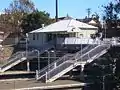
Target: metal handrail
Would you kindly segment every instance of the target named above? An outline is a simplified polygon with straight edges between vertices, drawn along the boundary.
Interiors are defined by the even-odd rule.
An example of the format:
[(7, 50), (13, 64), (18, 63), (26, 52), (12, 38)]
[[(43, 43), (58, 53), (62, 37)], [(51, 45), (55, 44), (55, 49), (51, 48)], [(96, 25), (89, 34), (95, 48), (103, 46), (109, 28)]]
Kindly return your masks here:
[[(62, 63), (62, 64), (69, 61), (69, 60), (73, 60), (71, 61), (75, 60), (76, 62), (75, 56), (73, 55), (75, 55), (80, 52), (79, 50), (76, 54), (72, 55), (74, 57), (69, 58), (71, 59), (64, 60), (66, 61)], [(84, 49), (84, 50), (88, 49), (89, 46)], [(87, 54), (83, 54), (80, 58), (85, 55)], [(47, 71), (50, 72), (54, 70), (52, 70)], [(57, 61), (56, 64), (57, 66)], [(95, 48), (96, 48), (96, 47), (95, 46)], [(93, 50), (93, 49), (92, 48), (92, 50)], [(90, 49), (90, 51), (91, 51), (91, 50)], [(58, 66), (59, 66), (59, 65), (58, 64)]]
[(10, 59), (12, 60), (10, 60), (5, 64), (1, 67), (1, 69), (4, 68), (9, 65), (15, 61), (17, 61), (17, 60), (22, 58), (24, 55), (25, 54), (21, 53), (20, 54), (13, 58)]
[[(22, 52), (17, 52), (10, 57), (12, 58), (9, 58), (7, 63), (6, 63), (2, 66), (0, 68), (2, 69), (11, 64), (18, 60), (22, 59), (24, 57), (29, 58), (28, 57), (35, 54), (33, 53), (35, 52), (28, 51), (27, 55), (28, 53), (27, 57), (26, 56), (26, 52), (24, 51)], [(41, 52), (45, 51), (45, 50), (50, 48), (50, 46), (52, 47), (54, 45), (50, 45), (51, 44), (53, 43), (53, 40), (43, 45), (42, 49), (40, 50)], [(47, 47), (46, 48), (46, 46), (47, 46)]]
[[(78, 61), (78, 60), (81, 60), (81, 58), (83, 59), (84, 56), (86, 55), (86, 56), (89, 56), (88, 58), (90, 58), (90, 53), (94, 54), (92, 52), (94, 52), (96, 50), (95, 55), (98, 52), (99, 53), (99, 50), (103, 50), (101, 49), (101, 46), (103, 49), (105, 48), (106, 49), (110, 48), (110, 45), (104, 44), (103, 45), (99, 45), (93, 49), (83, 55), (82, 56), (78, 58), (78, 60), (77, 60)], [(96, 49), (97, 49), (97, 50)]]
[[(109, 48), (109, 45), (99, 45), (93, 49), (94, 49), (90, 50), (90, 52), (87, 53), (88, 53), (81, 56), (81, 58), (84, 58), (86, 55), (89, 60), (88, 54), (90, 54), (90, 58), (94, 57), (96, 54), (103, 51), (104, 50)], [(69, 67), (70, 65), (73, 65), (73, 63), (70, 63), (66, 61), (66, 62), (63, 63), (58, 67), (56, 69), (53, 69), (48, 71), (47, 76), (49, 76), (48, 79), (50, 79), (51, 77), (53, 77), (53, 74), (55, 74), (57, 72), (62, 70), (61, 68), (63, 67), (66, 66), (66, 68)], [(70, 60), (72, 60), (71, 58)], [(68, 66), (67, 64), (69, 64)], [(97, 53), (96, 52), (97, 51)], [(78, 61), (79, 59), (77, 61)], [(87, 59), (86, 59), (87, 60)], [(65, 65), (64, 64), (65, 64)], [(63, 66), (64, 65), (64, 66)], [(59, 70), (58, 70), (59, 69)], [(51, 75), (52, 74), (52, 75)]]
[[(46, 71), (48, 71), (48, 67), (49, 69), (53, 69), (54, 67), (51, 67), (54, 66), (55, 63), (59, 62), (65, 58), (69, 56), (72, 56), (72, 54), (67, 54), (57, 60), (46, 66), (47, 66), (42, 69), (38, 72), (39, 75), (38, 76), (40, 76), (39, 78), (43, 77), (44, 74), (46, 73)], [(43, 76), (42, 73), (43, 73)], [(41, 76), (40, 75), (41, 75)]]
[[(49, 65), (48, 65), (44, 68), (38, 72), (39, 76), (38, 74), (39, 78), (40, 78), (44, 76), (46, 72), (47, 70), (48, 72), (48, 67), (50, 69), (54, 69), (54, 65), (56, 62), (56, 66), (60, 65), (61, 64), (65, 61), (71, 59), (71, 60), (76, 58), (74, 56), (81, 51), (76, 52), (78, 53), (72, 54), (67, 54), (62, 57), (60, 57), (60, 58)], [(92, 45), (89, 45), (82, 50), (83, 52), (91, 46)]]
[[(61, 61), (67, 57), (70, 56), (74, 56), (74, 54), (68, 54), (64, 55), (63, 57), (61, 57), (57, 60), (52, 63), (41, 70), (40, 71), (38, 74), (40, 75), (37, 75), (41, 77), (43, 76), (43, 75), (41, 76), (40, 76), (42, 72), (43, 74), (45, 74), (47, 72), (45, 71), (49, 69), (47, 68), (54, 66), (54, 63), (57, 63)], [(90, 45), (86, 47), (83, 49), (83, 51), (87, 49)], [(52, 69), (55, 67), (51, 68)], [(79, 53), (78, 51), (77, 53)], [(44, 73), (43, 73), (43, 72), (44, 72)]]
[(82, 55), (89, 51), (91, 49), (96, 47), (98, 45), (88, 45), (88, 46), (82, 49), (82, 51), (81, 50), (77, 52), (75, 58), (78, 57), (82, 56), (81, 55), (81, 53), (83, 54)]
[(61, 64), (56, 68), (53, 69), (48, 72), (47, 73), (47, 79), (46, 80), (51, 78), (55, 75), (57, 74), (55, 73), (58, 73), (63, 70), (67, 68), (72, 65), (74, 64), (71, 62), (65, 61), (65, 62)]
[(77, 57), (79, 58), (76, 59), (82, 59), (83, 56), (87, 54), (93, 50), (100, 46), (101, 45), (98, 45), (92, 48), (89, 48), (89, 51), (85, 52), (87, 53), (82, 53), (82, 56), (81, 55)]

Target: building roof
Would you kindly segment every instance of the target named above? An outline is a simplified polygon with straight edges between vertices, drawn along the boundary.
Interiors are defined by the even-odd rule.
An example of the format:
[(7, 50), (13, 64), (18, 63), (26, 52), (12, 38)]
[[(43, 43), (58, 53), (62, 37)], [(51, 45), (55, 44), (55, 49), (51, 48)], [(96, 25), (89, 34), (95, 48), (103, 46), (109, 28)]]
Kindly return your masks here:
[(67, 16), (65, 17), (59, 17), (58, 20), (65, 20), (74, 19), (67, 14)]
[(93, 18), (89, 18), (85, 17), (84, 19), (75, 19), (81, 22), (87, 23), (91, 21), (92, 19)]
[(85, 29), (86, 31), (86, 29), (90, 30), (88, 29), (96, 29), (97, 31), (97, 27), (95, 27), (91, 25), (85, 24), (87, 23), (80, 22), (76, 20), (72, 19), (68, 19), (70, 20), (61, 20), (52, 24), (49, 25), (43, 28), (38, 29), (31, 32), (30, 33), (46, 32), (80, 32), (81, 28), (82, 30)]
[(91, 24), (98, 24), (93, 20), (92, 20), (88, 23)]

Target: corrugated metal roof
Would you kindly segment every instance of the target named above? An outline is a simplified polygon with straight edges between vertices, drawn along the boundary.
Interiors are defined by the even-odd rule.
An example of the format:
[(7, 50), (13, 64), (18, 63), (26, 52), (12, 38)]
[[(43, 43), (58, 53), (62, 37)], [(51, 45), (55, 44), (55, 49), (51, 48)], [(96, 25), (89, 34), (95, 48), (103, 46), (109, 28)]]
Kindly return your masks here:
[(91, 28), (96, 29), (98, 28), (91, 25), (85, 24), (87, 23), (80, 22), (76, 20), (72, 19), (69, 20), (62, 20), (55, 23), (49, 25), (43, 28), (38, 29), (31, 32), (29, 33), (33, 33), (44, 32), (80, 32), (81, 29), (80, 28), (84, 29), (82, 28), (87, 28), (89, 31), (89, 27), (91, 30)]

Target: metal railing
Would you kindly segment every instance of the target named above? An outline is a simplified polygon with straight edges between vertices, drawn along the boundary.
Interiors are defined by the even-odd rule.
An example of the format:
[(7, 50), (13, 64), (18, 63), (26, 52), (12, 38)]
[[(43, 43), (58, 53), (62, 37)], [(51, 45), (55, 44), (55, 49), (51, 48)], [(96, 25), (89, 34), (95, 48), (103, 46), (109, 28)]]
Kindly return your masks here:
[[(26, 51), (20, 51), (22, 52), (17, 52), (14, 54), (7, 60), (9, 62), (7, 62), (3, 65), (0, 67), (1, 70), (6, 68), (8, 66), (14, 63), (19, 60), (23, 61), (22, 60), (22, 58), (26, 58), (26, 59), (32, 56), (35, 56), (36, 55), (35, 52), (28, 51), (27, 53), (27, 57), (26, 55)], [(39, 48), (37, 48), (40, 52), (41, 55), (44, 51), (49, 49), (53, 47), (55, 45), (51, 44), (54, 42), (52, 41), (49, 42), (42, 45), (44, 46), (40, 46), (42, 47), (38, 49)]]
[[(46, 80), (52, 79), (51, 78), (65, 69), (68, 68), (75, 63), (75, 61), (74, 57), (72, 58), (68, 58), (67, 60), (63, 60), (66, 61), (60, 64), (58, 64), (56, 63), (57, 68), (55, 68), (51, 70), (50, 69), (47, 73), (47, 79)], [(108, 49), (109, 47), (109, 45), (99, 45), (95, 47), (90, 49), (89, 52), (87, 52), (79, 57), (78, 55), (79, 58), (77, 58), (77, 62), (86, 61), (93, 57), (97, 54), (103, 51), (104, 50)], [(81, 58), (82, 58), (82, 59), (81, 60)], [(74, 60), (74, 61), (73, 62), (73, 60)]]
[(92, 45), (89, 45), (82, 50), (80, 50), (80, 51), (76, 53), (75, 58), (76, 59), (81, 57), (81, 53), (83, 55), (89, 51), (93, 49), (97, 46), (99, 45), (94, 45), (96, 44)]
[[(64, 61), (66, 62), (63, 63), (58, 67), (48, 72), (47, 71), (47, 76), (46, 81), (50, 79), (54, 76), (66, 69), (70, 67), (72, 64), (73, 66), (73, 62)], [(66, 73), (65, 71), (64, 73)]]
[(46, 72), (49, 70), (51, 70), (55, 68), (58, 64), (57, 63), (61, 64), (62, 63), (63, 63), (69, 55), (69, 57), (73, 57), (73, 55), (72, 54), (68, 54), (66, 55), (65, 55), (52, 63), (48, 65), (39, 71), (37, 77), (38, 75), (38, 79), (43, 78), (41, 77), (45, 76)]
[(100, 44), (101, 42), (101, 40), (99, 39), (86, 38), (76, 37), (67, 37), (65, 38), (57, 38), (57, 44)]
[(14, 57), (13, 55), (10, 59), (9, 57), (9, 61), (1, 67), (1, 70), (10, 65), (16, 61), (22, 59), (20, 58), (25, 57), (25, 53), (23, 52), (19, 53), (20, 54), (17, 53)]
[[(60, 58), (49, 65), (48, 64), (45, 68), (41, 69), (37, 74), (39, 75), (36, 75), (38, 78), (39, 79), (45, 76), (46, 72), (53, 69), (58, 66), (67, 61), (67, 60), (71, 60), (74, 59), (75, 61), (76, 57), (76, 54), (77, 56), (80, 52), (81, 54), (81, 51), (76, 52), (78, 53), (72, 54), (67, 54), (62, 57), (60, 57)], [(95, 45), (89, 45), (83, 49), (82, 52), (83, 54), (87, 52), (93, 48), (97, 46)]]
[(95, 55), (103, 51), (104, 50), (106, 50), (110, 48), (110, 45), (109, 44), (105, 44), (103, 45), (99, 45), (95, 47), (95, 48), (84, 54), (80, 57), (78, 55), (77, 60), (78, 61), (86, 61), (90, 59)]

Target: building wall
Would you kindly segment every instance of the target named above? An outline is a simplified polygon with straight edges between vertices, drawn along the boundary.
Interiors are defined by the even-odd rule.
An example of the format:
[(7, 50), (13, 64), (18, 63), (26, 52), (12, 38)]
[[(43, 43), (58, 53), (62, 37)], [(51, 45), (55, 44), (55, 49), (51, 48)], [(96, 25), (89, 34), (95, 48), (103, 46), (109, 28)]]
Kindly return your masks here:
[(46, 37), (45, 33), (29, 33), (28, 36), (29, 40), (29, 44), (27, 44), (31, 47), (39, 47), (46, 42)]
[[(29, 33), (28, 37), (29, 35), (29, 46), (34, 47), (39, 47), (48, 42), (46, 41), (48, 40), (47, 37), (48, 39), (47, 34), (48, 33)], [(90, 39), (92, 34), (95, 34), (96, 32), (96, 30), (81, 30), (80, 32), (76, 33), (68, 33), (69, 35), (69, 39), (70, 40), (66, 39), (67, 41), (64, 41), (64, 39), (57, 39), (57, 44), (60, 43), (58, 44), (62, 44), (62, 42), (65, 44), (67, 44), (68, 41), (73, 42), (72, 43), (73, 45), (74, 38), (76, 42), (76, 38), (74, 37), (80, 38), (82, 35), (82, 38), (85, 38)], [(62, 36), (62, 35), (62, 33), (59, 32), (58, 34), (58, 36), (60, 36), (59, 33)], [(58, 38), (65, 38), (64, 35), (63, 36), (64, 37), (57, 37)], [(67, 36), (66, 37), (67, 39)]]
[(81, 36), (85, 38), (91, 38), (91, 35), (96, 33), (98, 31), (96, 30), (81, 30), (80, 32), (76, 34), (76, 37), (81, 37)]

